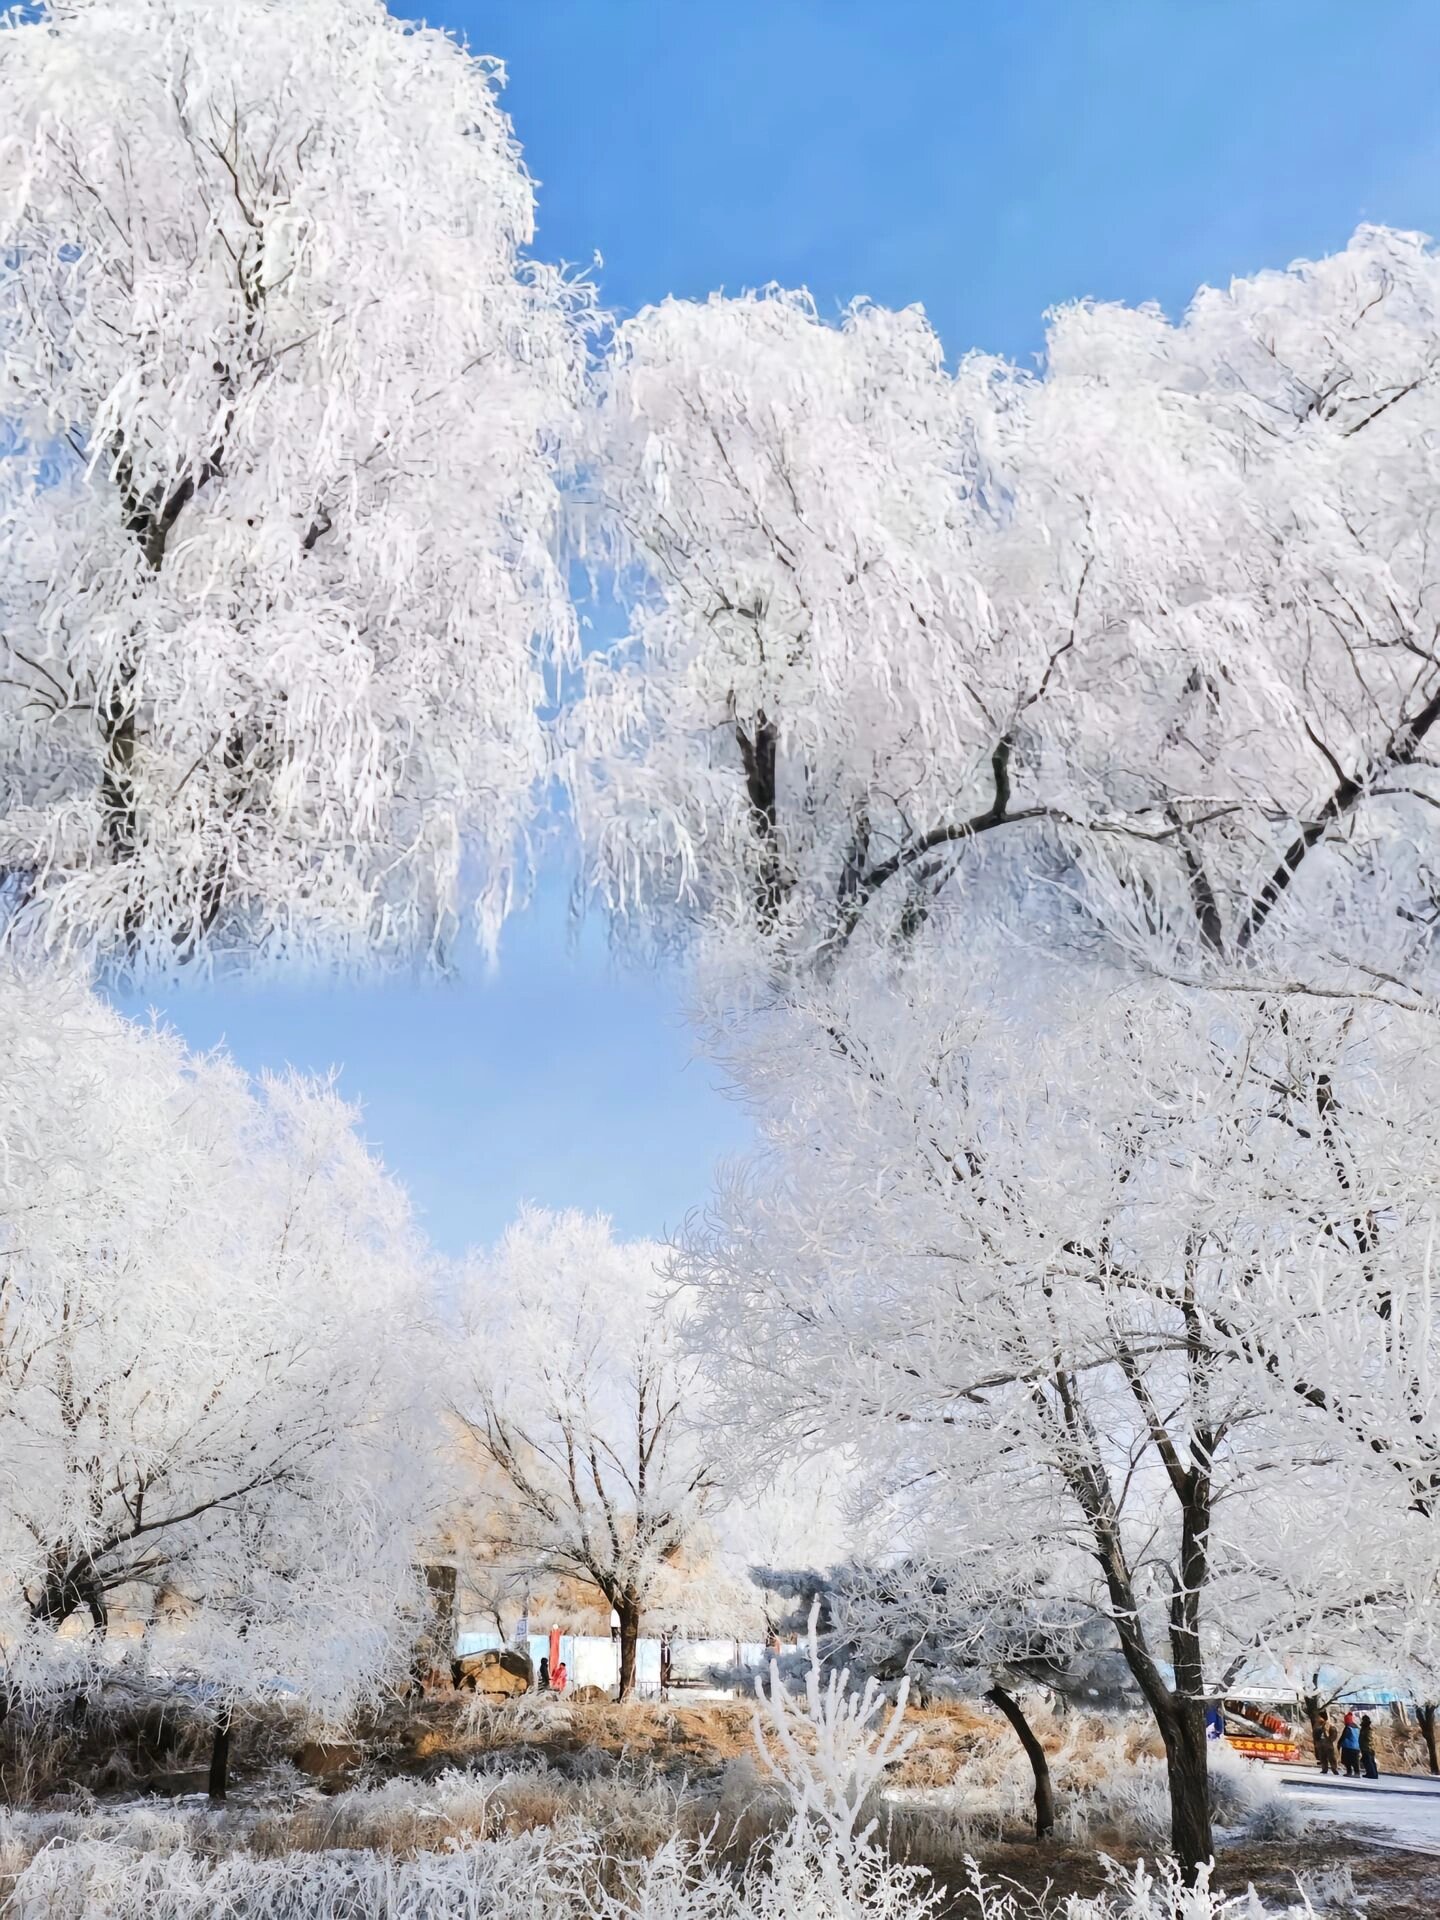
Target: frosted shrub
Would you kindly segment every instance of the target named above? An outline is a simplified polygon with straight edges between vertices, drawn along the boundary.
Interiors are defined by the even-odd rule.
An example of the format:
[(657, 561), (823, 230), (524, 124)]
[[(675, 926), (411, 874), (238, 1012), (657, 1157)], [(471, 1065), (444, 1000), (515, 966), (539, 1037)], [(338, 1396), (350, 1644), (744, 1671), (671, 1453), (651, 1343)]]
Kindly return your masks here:
[(20, 1920), (207, 1920), (216, 1913), (240, 1920), (428, 1920), (439, 1913), (458, 1920), (573, 1920), (579, 1875), (593, 1854), (592, 1844), (575, 1835), (536, 1835), (472, 1844), (443, 1853), (421, 1853), (403, 1861), (382, 1853), (331, 1851), (272, 1860), (237, 1854), (217, 1861), (186, 1851), (158, 1855), (138, 1853), (112, 1842), (88, 1841), (42, 1852), (18, 1880), (9, 1913)]
[(1058, 1835), (1070, 1841), (1083, 1843), (1106, 1831), (1120, 1833), (1138, 1844), (1159, 1847), (1169, 1838), (1170, 1808), (1163, 1761), (1152, 1753), (1138, 1750), (1134, 1725), (1113, 1726), (1085, 1721), (1066, 1728), (1064, 1742), (1050, 1763), (1056, 1779)]
[(745, 1876), (742, 1911), (746, 1920), (852, 1920), (923, 1920), (936, 1909), (939, 1897), (924, 1869), (892, 1864), (879, 1851), (863, 1845), (848, 1847), (797, 1819), (780, 1837), (766, 1858)]
[[(1088, 1716), (1067, 1716), (1045, 1732), (1056, 1807), (1054, 1837), (1063, 1844), (1083, 1846), (1115, 1838), (1148, 1850), (1162, 1847), (1168, 1832), (1169, 1810), (1163, 1762), (1150, 1751), (1139, 1719), (1100, 1722)], [(942, 1783), (919, 1787), (900, 1785), (883, 1791), (892, 1840), (902, 1839), (905, 1851), (931, 1859), (955, 1860), (1033, 1827), (1033, 1772), (1018, 1745), (997, 1723), (989, 1735), (946, 1757), (954, 1773)]]
[(737, 1878), (717, 1869), (706, 1843), (690, 1844), (674, 1837), (652, 1856), (621, 1871), (618, 1885), (590, 1893), (584, 1910), (587, 1920), (926, 1920), (937, 1902), (923, 1870), (892, 1865), (871, 1848), (843, 1851), (807, 1822), (797, 1820)]
[(753, 1752), (740, 1752), (725, 1763), (720, 1779), (718, 1801), (716, 1805), (717, 1829), (728, 1847), (743, 1853), (748, 1843), (785, 1825), (791, 1814), (791, 1803), (787, 1792), (774, 1777), (761, 1769)]
[(768, 1688), (757, 1679), (756, 1690), (761, 1706), (755, 1716), (754, 1733), (761, 1764), (788, 1793), (797, 1825), (814, 1821), (842, 1854), (866, 1847), (876, 1824), (873, 1817), (860, 1829), (860, 1819), (885, 1770), (904, 1756), (914, 1744), (914, 1734), (901, 1732), (909, 1684), (902, 1680), (888, 1722), (877, 1724), (886, 1700), (872, 1677), (857, 1696), (848, 1686), (848, 1669), (824, 1675), (817, 1637), (818, 1602), (812, 1607), (807, 1628), (809, 1660), (803, 1698), (788, 1693), (781, 1685), (777, 1661), (771, 1662)]
[(467, 1700), (456, 1716), (455, 1729), (457, 1736), (468, 1741), (496, 1744), (507, 1738), (555, 1730), (566, 1709), (557, 1696), (529, 1692), (501, 1703), (477, 1693)]
[(504, 1740), (520, 1734), (552, 1734), (560, 1729), (569, 1711), (559, 1693), (517, 1693), (513, 1699), (488, 1699), (484, 1693), (474, 1693), (455, 1717), (455, 1730), (473, 1740)]
[[(613, 1857), (578, 1826), (477, 1841), (403, 1858), (377, 1852), (332, 1850), (272, 1860), (239, 1854), (212, 1860), (192, 1849), (147, 1854), (113, 1840), (86, 1840), (43, 1850), (21, 1874), (6, 1914), (16, 1920), (170, 1920), (350, 1920), (487, 1920), (933, 1920), (941, 1898), (922, 1870), (892, 1865), (871, 1848), (843, 1849), (810, 1822), (797, 1820), (739, 1876), (722, 1871), (707, 1848), (672, 1835), (648, 1858)], [(1173, 1865), (1151, 1870), (1142, 1862), (1131, 1870), (1109, 1865), (1111, 1884), (1103, 1894), (1068, 1899), (1063, 1920), (1316, 1920), (1345, 1886), (1307, 1889), (1284, 1910), (1266, 1909), (1252, 1891), (1233, 1897), (1211, 1890), (1205, 1873), (1195, 1888), (1184, 1888)], [(1055, 1912), (1042, 1899), (988, 1881), (970, 1861), (967, 1887), (976, 1920), (1044, 1920)]]
[(705, 1856), (673, 1835), (651, 1858), (625, 1864), (617, 1876), (617, 1887), (597, 1889), (588, 1897), (585, 1920), (696, 1920), (740, 1920), (743, 1912), (739, 1883), (696, 1864)]
[[(1064, 1920), (1308, 1920), (1319, 1912), (1302, 1891), (1300, 1903), (1280, 1911), (1264, 1906), (1252, 1889), (1239, 1896), (1227, 1896), (1209, 1887), (1209, 1870), (1202, 1867), (1196, 1886), (1183, 1886), (1175, 1863), (1163, 1863), (1152, 1871), (1143, 1860), (1128, 1870), (1106, 1861), (1112, 1886), (1094, 1897), (1070, 1896), (1063, 1909)], [(1042, 1897), (1007, 1890), (987, 1880), (971, 1862), (969, 1888), (980, 1920), (1043, 1920), (1049, 1911)]]
[(549, 1829), (577, 1827), (590, 1834), (607, 1853), (626, 1856), (653, 1852), (675, 1833), (682, 1817), (679, 1795), (662, 1783), (609, 1776), (577, 1783), (545, 1765), (479, 1771), (448, 1770), (428, 1781), (397, 1777), (376, 1788), (358, 1788), (304, 1805), (256, 1825), (244, 1838), (250, 1849), (273, 1857), (340, 1847), (406, 1854)]
[(1299, 1872), (1296, 1877), (1301, 1896), (1319, 1913), (1349, 1914), (1361, 1910), (1351, 1867), (1343, 1863)]
[[(1064, 1845), (1081, 1848), (1122, 1843), (1151, 1853), (1168, 1850), (1170, 1808), (1163, 1760), (1150, 1749), (1139, 1717), (1114, 1722), (1070, 1715), (1046, 1734), (1056, 1804), (1055, 1840)], [(953, 1862), (1031, 1828), (1031, 1770), (1017, 1746), (997, 1729), (994, 1739), (980, 1742), (964, 1754), (954, 1778), (942, 1786), (888, 1788), (884, 1793), (891, 1846), (933, 1862)], [(1221, 1747), (1209, 1753), (1213, 1817), (1218, 1828), (1251, 1841), (1286, 1840), (1303, 1830), (1304, 1818), (1271, 1774)], [(727, 1796), (739, 1799), (727, 1780)]]
[(1277, 1777), (1221, 1745), (1210, 1755), (1210, 1785), (1212, 1812), (1217, 1827), (1242, 1830), (1249, 1840), (1282, 1840), (1296, 1836), (1304, 1830), (1307, 1820), (1294, 1802), (1287, 1798)]

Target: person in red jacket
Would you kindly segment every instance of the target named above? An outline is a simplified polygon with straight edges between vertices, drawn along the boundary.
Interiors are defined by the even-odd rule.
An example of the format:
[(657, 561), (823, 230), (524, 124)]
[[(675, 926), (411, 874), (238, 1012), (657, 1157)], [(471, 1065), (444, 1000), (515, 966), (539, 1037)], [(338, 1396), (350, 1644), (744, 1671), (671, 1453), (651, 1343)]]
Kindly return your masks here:
[(568, 1679), (566, 1663), (562, 1660), (556, 1664), (551, 1673), (551, 1686), (553, 1691), (558, 1694), (563, 1694)]

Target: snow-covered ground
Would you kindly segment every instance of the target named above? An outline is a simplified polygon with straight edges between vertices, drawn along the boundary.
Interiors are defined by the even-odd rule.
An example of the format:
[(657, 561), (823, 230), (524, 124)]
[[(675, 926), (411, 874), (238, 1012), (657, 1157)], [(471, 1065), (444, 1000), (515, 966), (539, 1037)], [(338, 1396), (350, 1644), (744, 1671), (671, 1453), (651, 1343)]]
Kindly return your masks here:
[(1358, 1838), (1440, 1857), (1440, 1780), (1393, 1777), (1358, 1782), (1321, 1776), (1312, 1769), (1298, 1767), (1280, 1769), (1287, 1795), (1297, 1801), (1309, 1816), (1353, 1830)]

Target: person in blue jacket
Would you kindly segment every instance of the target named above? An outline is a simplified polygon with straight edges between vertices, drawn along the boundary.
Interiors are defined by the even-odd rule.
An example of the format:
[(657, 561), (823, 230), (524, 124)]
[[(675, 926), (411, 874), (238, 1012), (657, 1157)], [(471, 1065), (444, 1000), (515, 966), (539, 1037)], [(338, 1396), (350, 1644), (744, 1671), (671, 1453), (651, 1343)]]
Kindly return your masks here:
[(1361, 1772), (1360, 1727), (1354, 1711), (1347, 1711), (1344, 1717), (1340, 1740), (1340, 1756), (1346, 1777), (1360, 1778)]

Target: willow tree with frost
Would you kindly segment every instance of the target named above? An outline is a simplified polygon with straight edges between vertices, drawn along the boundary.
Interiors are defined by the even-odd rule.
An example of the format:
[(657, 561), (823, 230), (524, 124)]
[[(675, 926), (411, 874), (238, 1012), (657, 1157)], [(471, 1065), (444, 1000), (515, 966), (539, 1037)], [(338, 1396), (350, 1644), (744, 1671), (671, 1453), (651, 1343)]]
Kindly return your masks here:
[(692, 1425), (704, 1387), (701, 1369), (685, 1345), (682, 1309), (662, 1295), (663, 1248), (653, 1242), (617, 1242), (605, 1217), (528, 1209), (488, 1255), (472, 1258), (461, 1276), (462, 1304), (471, 1331), (459, 1357), (455, 1410), (496, 1476), (500, 1507), (491, 1531), (504, 1558), (532, 1575), (571, 1578), (594, 1588), (619, 1617), (619, 1697), (634, 1690), (639, 1639), (647, 1609), (663, 1602), (673, 1608), (680, 1557), (708, 1543), (705, 1524), (719, 1500), (711, 1465)]
[(328, 1087), (289, 1077), (251, 1084), (225, 1056), (191, 1056), (171, 1034), (125, 1021), (77, 983), (0, 975), (0, 1025), (8, 1071), (0, 1080), (0, 1418), (6, 1438), (0, 1486), (0, 1709), (103, 1684), (117, 1662), (152, 1686), (196, 1682), (216, 1704), (219, 1796), (232, 1712), (284, 1689), (288, 1697), (336, 1720), (405, 1678), (422, 1610), (413, 1570), (435, 1503), (421, 1348), (426, 1273), (403, 1196), (361, 1146), (352, 1113)]
[(543, 651), (568, 648), (574, 620), (555, 546), (558, 487), (584, 382), (587, 292), (528, 256), (535, 196), (497, 97), (503, 71), (445, 35), (394, 19), (380, 0), (56, 0), (0, 26), (0, 414), (0, 871), (7, 910), (44, 949), (98, 956), (119, 967), (306, 960), (442, 962), (470, 913), (489, 945), (507, 908), (543, 751), (538, 715)]
[(1091, 896), (1131, 895), (1128, 920), (1105, 934), (1145, 948), (1160, 931), (1165, 964), (1188, 975), (1222, 966), (1330, 979), (1356, 961), (1384, 968), (1436, 919), (1434, 742), (1440, 709), (1440, 570), (1435, 523), (1440, 432), (1440, 258), (1421, 236), (1363, 227), (1341, 254), (1201, 291), (1178, 322), (1153, 309), (1084, 302), (1053, 314), (1039, 371), (972, 354), (951, 370), (923, 314), (858, 304), (832, 325), (799, 293), (662, 302), (616, 329), (597, 422), (597, 552), (617, 565), (631, 612), (627, 637), (586, 660), (585, 694), (571, 718), (571, 780), (591, 891), (622, 926), (672, 940), (699, 926), (760, 940), (769, 974), (831, 966), (863, 929), (904, 934), (947, 898), (973, 914), (991, 891), (1058, 880), (1057, 916)]

